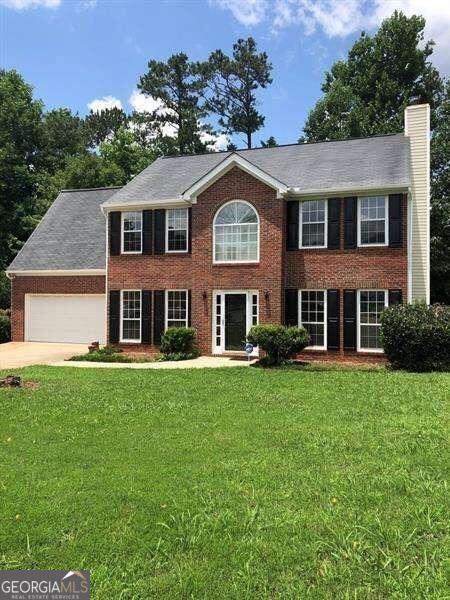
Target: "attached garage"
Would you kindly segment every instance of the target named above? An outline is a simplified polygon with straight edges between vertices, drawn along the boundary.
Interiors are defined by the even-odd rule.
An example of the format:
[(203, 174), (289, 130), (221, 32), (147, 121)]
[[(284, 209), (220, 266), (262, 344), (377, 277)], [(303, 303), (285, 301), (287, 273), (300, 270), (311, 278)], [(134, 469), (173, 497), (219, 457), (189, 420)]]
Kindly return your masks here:
[(105, 342), (105, 294), (25, 294), (25, 341), (72, 343), (89, 343), (93, 341)]

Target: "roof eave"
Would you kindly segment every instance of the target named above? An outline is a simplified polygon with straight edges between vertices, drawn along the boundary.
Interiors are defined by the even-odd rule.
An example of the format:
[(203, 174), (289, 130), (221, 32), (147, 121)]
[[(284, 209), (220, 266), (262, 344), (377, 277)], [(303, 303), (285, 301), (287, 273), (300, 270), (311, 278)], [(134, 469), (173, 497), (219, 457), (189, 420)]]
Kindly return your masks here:
[(117, 211), (126, 210), (124, 211), (142, 210), (146, 208), (181, 208), (190, 206), (196, 201), (190, 201), (180, 197), (177, 198), (170, 199), (154, 199), (150, 200), (108, 203), (106, 202), (101, 205), (101, 209), (104, 215), (109, 212), (117, 210)]
[(91, 276), (106, 275), (106, 269), (94, 269), (96, 268), (88, 269), (31, 269), (27, 270), (23, 269), (16, 269), (8, 269), (4, 272), (10, 280), (14, 276)]
[(392, 184), (378, 184), (366, 186), (345, 186), (337, 188), (330, 188), (304, 189), (296, 187), (292, 187), (288, 189), (284, 196), (294, 197), (313, 197), (311, 196), (329, 197), (335, 195), (341, 196), (346, 195), (352, 196), (366, 194), (375, 192), (380, 194), (392, 192), (394, 191), (407, 193), (410, 189), (410, 185), (406, 183), (396, 183)]

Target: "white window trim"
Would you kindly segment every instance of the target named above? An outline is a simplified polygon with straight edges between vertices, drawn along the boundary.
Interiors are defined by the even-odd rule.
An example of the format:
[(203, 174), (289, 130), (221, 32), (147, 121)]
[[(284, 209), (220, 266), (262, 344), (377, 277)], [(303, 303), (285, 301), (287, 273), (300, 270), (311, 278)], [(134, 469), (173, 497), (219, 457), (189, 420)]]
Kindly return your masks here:
[[(180, 254), (181, 253), (187, 253), (189, 249), (189, 215), (188, 208), (180, 208), (166, 209), (165, 222), (165, 252), (168, 253)], [(182, 210), (186, 211), (186, 221), (187, 225), (185, 230), (175, 230), (178, 231), (186, 231), (186, 250), (169, 250), (169, 231), (167, 213), (171, 210)]]
[[(136, 344), (140, 344), (142, 337), (142, 290), (132, 289), (121, 290), (120, 299), (120, 343)], [(138, 340), (132, 339), (127, 339), (123, 338), (123, 297), (125, 292), (139, 292), (140, 304), (140, 309), (139, 324), (140, 322), (139, 330), (140, 334)]]
[[(328, 244), (328, 198), (313, 198), (311, 199), (299, 201), (299, 249), (310, 250), (327, 248)], [(302, 229), (303, 223), (302, 212), (302, 207), (304, 202), (310, 202), (313, 201), (325, 201), (325, 210), (324, 231), (324, 244), (322, 245), (309, 246), (309, 245), (304, 246), (302, 242)], [(322, 224), (322, 221), (312, 222), (311, 224), (317, 223), (318, 224)]]
[[(260, 302), (259, 291), (246, 289), (222, 289), (220, 290), (214, 290), (212, 296), (213, 300), (212, 321), (212, 352), (217, 355), (222, 354), (245, 354), (244, 350), (240, 351), (229, 351), (225, 350), (225, 296), (233, 294), (246, 294), (246, 317), (247, 335), (252, 325), (252, 296), (256, 294), (257, 300), (257, 324), (259, 324)], [(222, 296), (221, 304), (222, 308), (220, 323), (220, 334), (221, 344), (217, 346), (216, 341), (217, 334), (216, 330), (217, 324), (217, 297)], [(259, 348), (255, 346), (250, 356), (259, 356)]]
[(362, 289), (357, 291), (357, 351), (367, 353), (376, 353), (380, 354), (384, 353), (384, 349), (380, 349), (372, 348), (374, 349), (366, 348), (362, 348), (360, 340), (361, 336), (360, 307), (360, 296), (361, 292), (365, 292), (369, 291), (376, 292), (384, 292), (384, 304), (386, 309), (388, 306), (388, 290), (384, 289)]
[[(122, 211), (121, 214), (121, 254), (142, 254), (143, 238), (143, 216), (142, 211), (136, 210), (131, 210), (129, 211)], [(137, 212), (141, 213), (141, 218), (140, 241), (140, 245), (141, 249), (138, 251), (125, 251), (124, 248), (124, 215), (130, 212)]]
[[(389, 245), (388, 233), (389, 233), (389, 195), (379, 195), (375, 194), (372, 196), (359, 196), (357, 203), (357, 243), (358, 247), (366, 248), (369, 247), (385, 247)], [(361, 243), (361, 200), (367, 197), (383, 197), (385, 202), (385, 243), (376, 243), (372, 244), (366, 243)]]
[[(260, 262), (260, 221), (259, 214), (255, 206), (249, 202), (239, 199), (235, 199), (225, 203), (218, 208), (215, 214), (213, 221), (213, 264), (256, 264)], [(249, 206), (253, 209), (256, 214), (257, 220), (257, 258), (254, 260), (230, 260), (220, 261), (216, 260), (216, 243), (215, 245), (216, 232), (215, 228), (216, 224), (216, 220), (217, 216), (222, 209), (229, 204), (233, 203), (236, 202), (240, 202)], [(230, 224), (231, 226), (235, 224)]]
[[(327, 290), (321, 289), (298, 289), (298, 320), (299, 326), (303, 326), (302, 317), (301, 305), (302, 301), (302, 292), (324, 292), (324, 319), (323, 323), (324, 327), (324, 346), (308, 346), (304, 349), (309, 350), (327, 350)], [(323, 324), (318, 322), (317, 322), (317, 324)]]
[[(165, 332), (168, 328), (168, 296), (169, 292), (185, 292), (186, 296), (186, 312), (185, 327), (188, 327), (189, 319), (189, 291), (186, 289), (172, 289), (168, 290), (165, 290), (165, 304), (164, 327)], [(180, 324), (182, 321), (180, 318)], [(169, 319), (172, 320), (177, 320), (175, 319)]]

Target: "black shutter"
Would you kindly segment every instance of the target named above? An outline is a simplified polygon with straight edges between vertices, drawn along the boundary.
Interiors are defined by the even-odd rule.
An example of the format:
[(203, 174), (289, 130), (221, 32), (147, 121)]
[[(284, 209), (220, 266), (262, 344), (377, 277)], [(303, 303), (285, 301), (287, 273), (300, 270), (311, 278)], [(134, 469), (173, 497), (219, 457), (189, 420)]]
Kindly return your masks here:
[(154, 211), (154, 220), (155, 224), (154, 231), (154, 250), (155, 254), (165, 254), (165, 227), (166, 213), (165, 209), (158, 209)]
[(188, 208), (188, 252), (191, 253), (192, 249), (192, 208)]
[(357, 325), (356, 312), (356, 290), (346, 289), (344, 292), (344, 350), (356, 350), (356, 329)]
[(400, 289), (390, 289), (388, 293), (388, 302), (389, 306), (402, 303), (402, 290)]
[(339, 325), (340, 321), (339, 316), (339, 290), (335, 289), (329, 289), (327, 292), (327, 350), (339, 350), (339, 343), (340, 339), (339, 330)]
[(188, 327), (190, 327), (192, 322), (191, 313), (191, 309), (192, 303), (191, 296), (192, 298), (191, 290), (188, 290), (187, 293), (187, 302), (188, 318), (187, 323)]
[(121, 251), (121, 212), (109, 212), (109, 245), (110, 255), (120, 255)]
[(285, 289), (285, 325), (290, 326), (298, 326), (298, 289)]
[(153, 345), (159, 346), (161, 342), (161, 337), (164, 332), (165, 320), (165, 294), (164, 290), (158, 290), (154, 292), (154, 301), (153, 324)]
[(328, 249), (339, 249), (340, 245), (340, 208), (341, 202), (340, 198), (329, 198), (327, 202), (328, 202)]
[(389, 195), (389, 247), (402, 247), (402, 194)]
[(120, 290), (111, 290), (109, 294), (109, 343), (115, 343), (119, 342), (120, 334)]
[(151, 255), (153, 252), (153, 210), (143, 210), (143, 234), (142, 249), (142, 253), (146, 255)]
[(286, 250), (299, 250), (299, 201), (288, 201), (286, 204)]
[(344, 199), (344, 249), (357, 248), (357, 197), (349, 197)]
[(152, 302), (151, 291), (143, 290), (142, 292), (141, 323), (141, 340), (143, 344), (151, 344), (151, 306)]

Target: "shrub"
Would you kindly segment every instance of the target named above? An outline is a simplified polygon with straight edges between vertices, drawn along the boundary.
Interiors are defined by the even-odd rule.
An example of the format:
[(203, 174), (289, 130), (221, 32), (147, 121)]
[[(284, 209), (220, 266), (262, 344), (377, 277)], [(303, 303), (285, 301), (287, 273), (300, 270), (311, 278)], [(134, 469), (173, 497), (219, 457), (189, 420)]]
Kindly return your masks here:
[(269, 365), (273, 365), (282, 364), (288, 361), (292, 356), (301, 351), (306, 347), (309, 341), (309, 335), (303, 327), (298, 327), (292, 326), (288, 327), (276, 324), (268, 325), (256, 325), (251, 328), (247, 337), (250, 342), (265, 351), (267, 356), (264, 362)]
[(123, 362), (125, 363), (134, 362), (132, 358), (123, 353), (121, 349), (117, 349), (113, 347), (109, 346), (105, 346), (88, 354), (70, 357), (69, 361), (76, 361), (99, 362)]
[(433, 305), (429, 306), (424, 303), (394, 305), (383, 311), (381, 323), (381, 333), (384, 350), (393, 368), (414, 371), (448, 370), (450, 366), (450, 307), (441, 305)]
[(194, 358), (200, 355), (195, 345), (196, 337), (196, 332), (194, 328), (188, 327), (169, 327), (165, 332), (162, 337), (160, 350), (162, 354), (161, 360), (184, 360)]
[(0, 343), (4, 343), (10, 341), (11, 329), (11, 324), (10, 320), (9, 311), (0, 310)]

